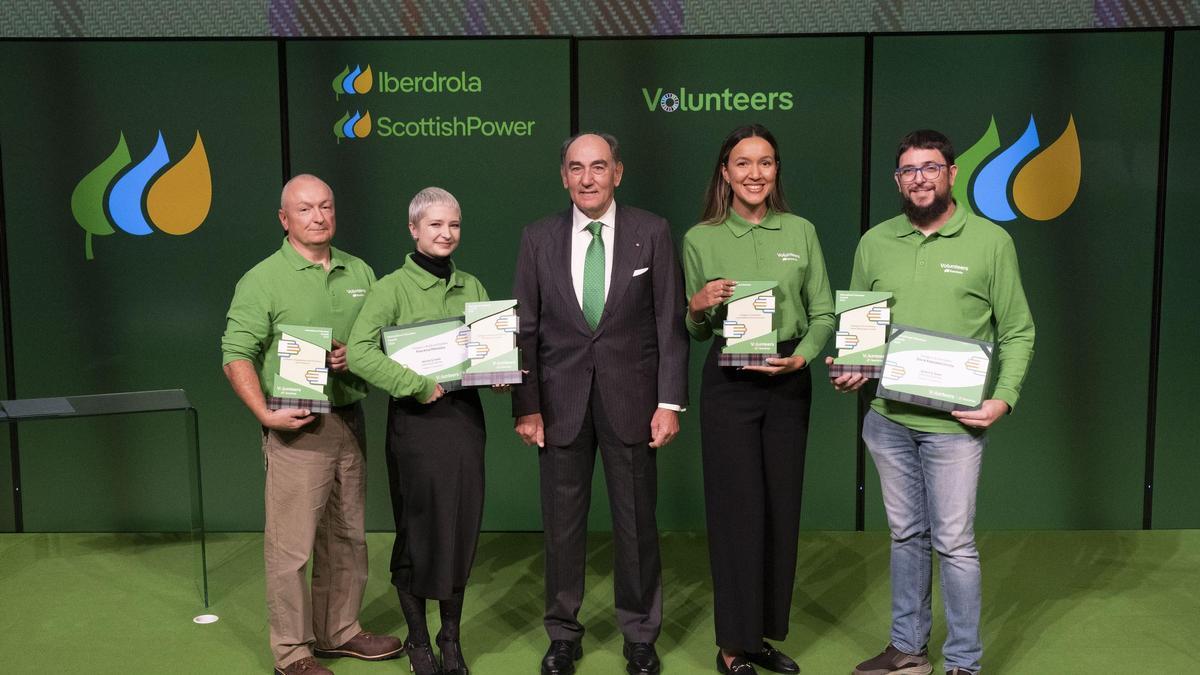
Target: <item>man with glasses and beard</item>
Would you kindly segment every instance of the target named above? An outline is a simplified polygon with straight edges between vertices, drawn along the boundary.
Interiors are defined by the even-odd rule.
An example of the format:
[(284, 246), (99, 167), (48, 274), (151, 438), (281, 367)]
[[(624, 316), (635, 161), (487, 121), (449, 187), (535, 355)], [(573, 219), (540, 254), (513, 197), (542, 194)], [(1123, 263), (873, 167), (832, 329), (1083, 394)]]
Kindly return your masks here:
[[(941, 132), (918, 129), (903, 138), (898, 149), (895, 181), (902, 198), (902, 214), (881, 223), (863, 235), (854, 257), (852, 289), (893, 292), (892, 322), (996, 343), (996, 374), (991, 395), (977, 410), (944, 412), (874, 396), (863, 424), (863, 438), (878, 469), (891, 537), (892, 628), (890, 642), (882, 653), (857, 665), (854, 675), (927, 674), (933, 670), (926, 651), (931, 625), (931, 551), (937, 550), (948, 634), (943, 650), (948, 675), (973, 675), (980, 670), (981, 576), (973, 528), (977, 487), (987, 429), (1014, 408), (1033, 353), (1034, 326), (1020, 278), (1014, 244), (1008, 233), (950, 197), (957, 170), (952, 144)], [(856, 391), (867, 381), (861, 374), (846, 374), (831, 380), (840, 392)]]

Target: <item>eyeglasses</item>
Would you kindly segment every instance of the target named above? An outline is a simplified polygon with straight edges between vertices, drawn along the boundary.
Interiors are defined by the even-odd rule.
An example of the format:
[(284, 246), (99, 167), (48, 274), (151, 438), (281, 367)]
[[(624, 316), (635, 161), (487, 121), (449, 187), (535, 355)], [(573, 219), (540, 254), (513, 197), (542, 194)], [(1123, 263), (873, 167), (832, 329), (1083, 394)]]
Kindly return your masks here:
[(926, 180), (931, 181), (935, 180), (940, 176), (942, 169), (946, 168), (946, 164), (933, 163), (931, 162), (918, 166), (904, 166), (899, 168), (895, 171), (895, 175), (903, 182), (914, 182), (919, 172)]

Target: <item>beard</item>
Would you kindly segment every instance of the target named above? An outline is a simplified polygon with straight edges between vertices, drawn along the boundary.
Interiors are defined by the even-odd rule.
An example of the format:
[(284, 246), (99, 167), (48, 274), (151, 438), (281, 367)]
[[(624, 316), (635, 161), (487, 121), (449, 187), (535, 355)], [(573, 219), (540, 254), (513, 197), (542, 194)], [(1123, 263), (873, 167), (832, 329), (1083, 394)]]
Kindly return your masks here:
[(902, 211), (913, 224), (920, 226), (928, 225), (943, 215), (949, 208), (951, 201), (949, 190), (943, 192), (935, 190), (933, 202), (926, 206), (919, 206), (913, 203), (907, 195), (902, 195)]

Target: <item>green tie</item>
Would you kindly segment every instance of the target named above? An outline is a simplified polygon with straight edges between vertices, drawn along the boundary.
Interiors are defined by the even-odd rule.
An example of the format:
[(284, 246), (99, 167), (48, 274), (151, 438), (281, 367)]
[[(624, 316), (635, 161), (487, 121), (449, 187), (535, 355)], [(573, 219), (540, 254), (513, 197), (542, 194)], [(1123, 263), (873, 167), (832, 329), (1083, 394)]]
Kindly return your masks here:
[(602, 222), (590, 222), (587, 227), (593, 237), (587, 249), (585, 257), (583, 283), (583, 311), (585, 318), (591, 329), (595, 330), (598, 324), (603, 310), (605, 299), (605, 252), (601, 234)]

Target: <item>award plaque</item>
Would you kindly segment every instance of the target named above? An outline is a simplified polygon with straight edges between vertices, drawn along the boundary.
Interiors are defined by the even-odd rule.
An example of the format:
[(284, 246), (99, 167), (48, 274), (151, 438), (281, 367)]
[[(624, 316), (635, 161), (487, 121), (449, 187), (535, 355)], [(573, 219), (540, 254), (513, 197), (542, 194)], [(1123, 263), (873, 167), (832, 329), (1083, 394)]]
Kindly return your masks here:
[(725, 302), (726, 314), (722, 327), (726, 343), (718, 357), (719, 366), (738, 367), (757, 365), (767, 365), (766, 359), (777, 357), (777, 331), (774, 326), (775, 300), (773, 290), (778, 284), (774, 281), (737, 281), (731, 296)]
[(267, 403), (268, 409), (299, 408), (309, 409), (313, 413), (330, 413), (331, 405), (325, 392), (328, 376), (327, 355), (332, 345), (332, 328), (291, 325), (280, 325), (281, 336), (277, 346), (279, 368), (272, 383)]
[(889, 292), (857, 291), (835, 291), (835, 313), (838, 317), (838, 325), (835, 336), (835, 344), (838, 354), (829, 368), (829, 376), (833, 378), (846, 374), (858, 373), (870, 378), (879, 378), (887, 346), (887, 329), (890, 322), (890, 311), (886, 304), (893, 294)]
[(471, 335), (467, 345), (467, 352), (470, 363), (462, 377), (462, 386), (481, 386), (519, 384), (523, 381), (516, 341), (519, 324), (516, 308), (517, 300), (469, 302), (465, 305), (465, 324)]
[(421, 375), (434, 378), (447, 392), (461, 388), (461, 379), (468, 365), (467, 347), (470, 335), (461, 317), (448, 318), (386, 328), (381, 331), (382, 350), (394, 361)]
[(900, 325), (893, 325), (877, 390), (880, 397), (944, 411), (978, 409), (986, 396), (994, 349), (993, 343)]

